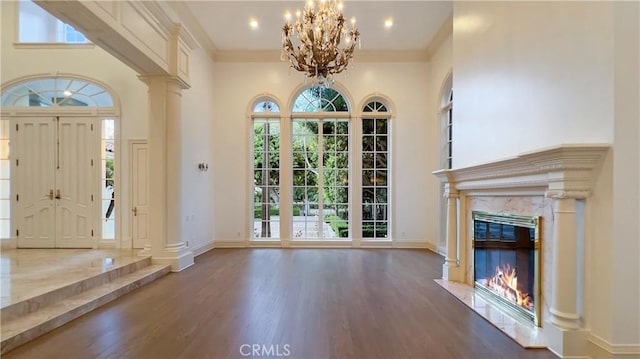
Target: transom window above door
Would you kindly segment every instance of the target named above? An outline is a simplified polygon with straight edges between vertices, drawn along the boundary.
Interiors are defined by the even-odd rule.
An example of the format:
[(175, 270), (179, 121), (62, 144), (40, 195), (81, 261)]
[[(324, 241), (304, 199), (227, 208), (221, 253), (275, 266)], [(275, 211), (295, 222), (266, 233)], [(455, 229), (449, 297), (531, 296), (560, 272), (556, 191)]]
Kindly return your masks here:
[(96, 84), (79, 79), (64, 77), (53, 77), (49, 78), (40, 78), (22, 82), (3, 91), (1, 98), (2, 107), (34, 107), (67, 106), (110, 107), (114, 107), (114, 102), (108, 90)]

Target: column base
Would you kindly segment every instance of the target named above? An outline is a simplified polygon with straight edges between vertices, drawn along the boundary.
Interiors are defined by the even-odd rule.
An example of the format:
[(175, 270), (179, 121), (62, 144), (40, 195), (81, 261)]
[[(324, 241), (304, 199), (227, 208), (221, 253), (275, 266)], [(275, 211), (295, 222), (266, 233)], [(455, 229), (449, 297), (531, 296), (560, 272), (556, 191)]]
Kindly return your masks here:
[(444, 265), (443, 263), (442, 275), (443, 279), (451, 281), (460, 282), (464, 281), (463, 280), (461, 274), (461, 269), (459, 265), (453, 265), (453, 266), (447, 263), (445, 263)]
[(578, 314), (572, 313), (566, 313), (550, 307), (549, 311), (551, 315), (550, 322), (557, 327), (567, 330), (575, 330), (580, 328), (580, 318)]
[(171, 272), (178, 272), (183, 270), (193, 265), (194, 263), (194, 254), (190, 251), (185, 251), (181, 252), (165, 252), (158, 256), (152, 256), (152, 263), (156, 264), (171, 265)]
[(571, 330), (560, 328), (550, 322), (546, 322), (544, 326), (544, 331), (548, 348), (548, 349), (561, 358), (569, 357), (584, 358), (588, 357), (587, 337), (590, 331), (585, 329)]

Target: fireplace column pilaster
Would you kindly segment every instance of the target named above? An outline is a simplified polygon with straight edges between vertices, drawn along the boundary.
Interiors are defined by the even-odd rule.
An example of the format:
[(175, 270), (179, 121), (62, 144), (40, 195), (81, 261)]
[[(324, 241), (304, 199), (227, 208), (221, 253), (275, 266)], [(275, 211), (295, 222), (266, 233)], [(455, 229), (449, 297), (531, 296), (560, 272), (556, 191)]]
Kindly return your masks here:
[(563, 191), (547, 191), (546, 196), (554, 199), (554, 225), (553, 230), (554, 236), (552, 268), (553, 266), (552, 299), (550, 311), (551, 316), (550, 322), (559, 328), (566, 330), (579, 330), (581, 325), (580, 315), (578, 311), (578, 268), (579, 264), (578, 247), (579, 242), (576, 213), (576, 199), (585, 197)]
[(453, 281), (460, 281), (460, 268), (458, 258), (458, 235), (457, 231), (458, 225), (458, 202), (459, 194), (452, 183), (445, 183), (444, 196), (447, 200), (447, 216), (446, 239), (446, 253), (445, 262), (443, 265), (443, 279)]

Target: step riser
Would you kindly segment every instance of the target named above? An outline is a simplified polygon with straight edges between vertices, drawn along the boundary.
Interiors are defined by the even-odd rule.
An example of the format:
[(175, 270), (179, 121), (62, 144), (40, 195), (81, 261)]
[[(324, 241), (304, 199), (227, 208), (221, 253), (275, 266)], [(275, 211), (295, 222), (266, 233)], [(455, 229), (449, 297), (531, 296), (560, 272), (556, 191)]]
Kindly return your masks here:
[(134, 272), (140, 269), (151, 265), (151, 258), (145, 258), (97, 275), (93, 277), (56, 289), (52, 291), (5, 307), (0, 310), (1, 323), (3, 324), (20, 317), (37, 311), (47, 306), (107, 283), (117, 278)]
[(103, 295), (66, 312), (48, 319), (33, 327), (16, 333), (3, 333), (3, 336), (0, 347), (0, 354), (4, 354), (36, 338), (69, 322), (138, 288), (153, 281), (158, 278), (170, 272), (170, 267), (166, 266), (160, 270), (156, 271)]

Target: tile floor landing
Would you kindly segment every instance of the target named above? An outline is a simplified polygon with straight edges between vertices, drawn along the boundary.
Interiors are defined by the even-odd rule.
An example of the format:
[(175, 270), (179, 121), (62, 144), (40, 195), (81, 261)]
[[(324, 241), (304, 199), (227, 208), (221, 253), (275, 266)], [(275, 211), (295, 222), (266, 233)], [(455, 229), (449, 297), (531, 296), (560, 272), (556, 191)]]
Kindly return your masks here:
[(108, 250), (74, 249), (11, 249), (0, 252), (0, 308), (34, 297), (99, 274), (104, 273), (140, 260), (144, 258), (136, 255), (137, 250), (120, 250), (112, 249)]
[(134, 250), (43, 249), (12, 249), (3, 251), (0, 255), (0, 273), (2, 277), (0, 292), (2, 296), (0, 311), (1, 322), (0, 333), (0, 354), (4, 354), (29, 341), (154, 280), (168, 273), (171, 267), (167, 265), (152, 265), (150, 257), (139, 257)]

